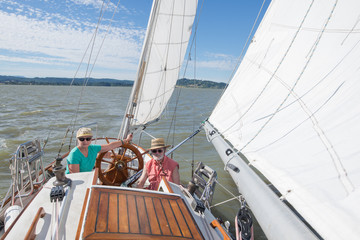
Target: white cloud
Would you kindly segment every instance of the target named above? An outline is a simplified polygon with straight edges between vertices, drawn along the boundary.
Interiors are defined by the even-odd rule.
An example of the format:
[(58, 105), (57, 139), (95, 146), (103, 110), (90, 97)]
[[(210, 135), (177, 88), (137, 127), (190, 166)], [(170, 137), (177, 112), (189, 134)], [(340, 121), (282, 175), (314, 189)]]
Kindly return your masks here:
[(117, 8), (122, 9), (120, 10), (127, 12), (127, 13), (131, 12), (122, 5), (120, 5), (121, 0), (117, 0), (115, 5), (114, 3), (113, 3), (109, 0), (105, 1), (101, 0), (70, 0), (68, 1), (72, 2), (77, 5), (82, 5), (89, 6), (93, 7), (97, 9), (101, 9), (101, 8), (112, 11), (116, 9)]
[(233, 70), (237, 63), (238, 59), (231, 55), (222, 54), (218, 53), (210, 53), (208, 52), (203, 55), (207, 59), (212, 59), (210, 60), (200, 60), (196, 63), (198, 67), (202, 68), (206, 68), (222, 70), (227, 70), (225, 71)]
[[(102, 4), (106, 4), (106, 1), (100, 0), (71, 0), (71, 2), (72, 2), (79, 5), (85, 5), (89, 6), (89, 5), (94, 7), (96, 8), (100, 8), (104, 5)], [(114, 6), (110, 1), (109, 4), (109, 5)]]
[[(29, 7), (25, 9), (25, 6), (17, 4), (15, 13), (12, 11), (8, 12), (0, 11), (0, 56), (1, 65), (11, 62), (22, 63), (40, 64), (39, 68), (43, 65), (64, 66), (73, 65), (77, 65), (80, 61), (89, 42), (93, 35), (95, 24), (87, 21), (81, 22), (78, 20), (70, 19), (59, 13), (51, 15), (38, 9)], [(107, 69), (111, 72), (118, 71), (115, 69), (124, 69), (132, 71), (134, 76), (135, 75), (145, 30), (118, 26), (112, 28), (110, 36), (108, 35), (100, 55), (105, 57), (99, 57), (96, 68), (94, 69)], [(98, 5), (100, 1), (91, 0), (85, 1), (75, 0), (79, 4), (83, 4)], [(98, 52), (102, 39), (98, 38), (93, 51), (93, 59)], [(103, 37), (105, 36), (105, 26), (99, 29), (98, 37)], [(3, 73), (0, 68), (0, 74), (9, 74)], [(3, 55), (5, 50), (6, 56)]]

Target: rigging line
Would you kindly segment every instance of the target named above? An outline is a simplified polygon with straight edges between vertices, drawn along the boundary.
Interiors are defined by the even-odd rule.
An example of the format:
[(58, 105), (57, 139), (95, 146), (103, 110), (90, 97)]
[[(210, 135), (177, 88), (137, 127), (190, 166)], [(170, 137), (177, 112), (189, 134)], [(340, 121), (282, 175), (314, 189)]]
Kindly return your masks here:
[[(335, 167), (339, 175), (340, 180), (348, 194), (355, 189), (354, 186), (347, 175), (346, 169), (344, 167), (339, 156), (322, 130), (321, 131), (321, 127), (317, 132), (320, 138), (325, 145), (329, 153)], [(250, 141), (244, 145), (244, 147), (239, 151), (241, 151), (256, 138), (265, 127), (273, 118), (277, 112), (281, 109), (297, 85), (310, 62), (315, 51), (323, 35), (324, 31), (323, 31), (316, 40), (316, 43), (310, 55), (308, 60), (298, 78), (291, 89), (288, 94), (283, 101), (275, 111), (275, 112), (264, 124)], [(337, 5), (337, 1), (336, 1), (324, 26), (323, 29), (327, 29), (326, 28), (330, 20)], [(332, 149), (333, 153), (328, 150)], [(327, 143), (330, 143), (330, 146), (327, 145)]]
[[(202, 5), (200, 9), (199, 14), (195, 14), (196, 19), (195, 24), (196, 22), (194, 29), (194, 34), (192, 38), (191, 44), (189, 48), (189, 52), (185, 68), (183, 74), (183, 78), (184, 80), (187, 71), (187, 67), (189, 62), (191, 59), (191, 50), (194, 44), (195, 54), (194, 52), (195, 57), (194, 66), (194, 74), (193, 78), (195, 83), (196, 75), (196, 38), (197, 28), (199, 23), (200, 17), (200, 15), (204, 1), (202, 1)], [(173, 117), (173, 121), (172, 119), (171, 125), (173, 124), (174, 131), (173, 132), (173, 141), (176, 141), (174, 140), (175, 134), (175, 124), (177, 108), (180, 97), (183, 88), (179, 88), (178, 93), (176, 99), (175, 107)], [(191, 162), (192, 170), (192, 174), (193, 176), (194, 168), (194, 140), (193, 138), (192, 157), (192, 164)], [(193, 120), (193, 133), (194, 131), (194, 118)], [(185, 17), (183, 17), (183, 24), (184, 26), (184, 21)], [(181, 61), (181, 59), (179, 59), (179, 64)], [(193, 119), (195, 115), (196, 114), (193, 114)], [(184, 13), (185, 11), (185, 6), (184, 8)], [(182, 34), (183, 36), (183, 31)]]
[[(73, 85), (73, 84), (81, 66), (82, 65), (87, 52), (95, 36), (95, 32), (94, 32), (84, 53), (76, 71), (68, 88), (67, 93), (66, 93), (64, 98), (67, 99), (70, 93), (70, 89)], [(50, 137), (52, 131), (54, 127), (51, 127), (46, 140), (45, 141), (43, 148), (44, 149)], [(70, 121), (69, 126), (73, 126), (76, 125), (72, 123), (74, 118), (74, 116)], [(70, 143), (69, 148), (71, 148), (71, 144)], [(61, 151), (61, 147), (60, 149), (59, 153)], [(70, 129), (68, 126), (68, 130)], [(73, 131), (72, 132), (73, 134)], [(71, 143), (71, 140), (70, 141)]]
[(110, 0), (108, 0), (105, 10), (104, 7), (105, 0), (104, 0), (102, 4), (102, 5), (98, 21), (94, 32), (94, 36), (92, 39), (92, 44), (90, 50), (87, 66), (84, 79), (83, 84), (78, 102), (77, 107), (75, 114), (75, 116), (73, 119), (72, 128), (73, 128), (71, 137), (70, 142), (74, 134), (75, 129), (74, 128), (76, 124), (78, 115), (80, 108), (81, 100), (82, 100), (85, 88), (87, 85), (88, 81), (87, 76), (89, 69), (90, 64), (93, 53), (96, 40), (97, 32), (98, 34), (99, 27), (104, 15), (107, 8), (110, 2)]
[[(103, 1), (101, 9), (100, 14), (96, 27), (94, 34), (95, 36), (93, 39), (91, 49), (90, 47), (90, 51), (87, 64), (85, 75), (85, 79), (83, 80), (83, 84), (78, 102), (74, 120), (73, 124), (73, 128), (76, 125), (78, 113), (79, 113), (81, 101), (84, 93), (85, 87), (87, 83), (86, 79), (89, 68), (92, 55), (94, 48), (94, 47), (96, 40), (96, 36), (98, 32), (99, 26), (102, 19), (103, 15), (105, 11), (103, 10), (104, 4), (105, 1)], [(109, 0), (108, 4), (111, 1)]]
[(352, 33), (355, 31), (355, 27), (356, 27), (360, 20), (360, 16), (358, 16), (358, 18), (351, 30), (349, 31), (347, 35), (343, 40), (341, 44), (342, 46), (344, 43), (350, 35)]
[[(324, 31), (322, 31), (322, 32), (315, 41), (316, 43), (308, 59), (298, 77), (286, 96), (275, 111), (273, 115), (264, 123), (258, 131), (240, 150), (241, 151), (249, 145), (262, 131), (273, 118), (276, 114), (282, 107), (285, 103), (294, 90), (296, 86), (300, 80), (308, 66), (312, 58), (312, 57), (316, 50), (319, 42), (323, 35)], [(323, 25), (323, 30), (326, 28), (336, 6), (336, 3), (335, 3), (324, 26)], [(269, 83), (274, 77), (282, 62), (284, 58), (284, 56), (282, 60), (279, 64), (279, 65), (271, 77), (271, 78), (263, 89), (262, 92), (264, 91), (266, 87)], [(312, 2), (300, 26), (302, 25), (313, 3), (314, 2)], [(287, 56), (287, 54), (294, 41), (294, 38), (288, 49), (286, 53)], [(248, 110), (254, 105), (254, 101), (251, 106), (250, 106)], [(258, 98), (259, 100), (260, 94), (255, 100), (256, 102)], [(299, 31), (300, 30), (295, 34), (297, 35)]]
[(143, 88), (143, 82), (144, 76), (147, 66), (147, 58), (149, 54), (149, 46), (153, 37), (153, 31), (154, 33), (153, 27), (155, 23), (156, 19), (156, 14), (158, 10), (159, 1), (154, 0), (152, 4), (152, 8), (151, 10), (146, 32), (139, 63), (133, 88), (132, 89), (127, 106), (126, 107), (125, 114), (119, 131), (118, 138), (126, 136), (130, 130), (131, 125), (136, 125), (137, 119), (134, 119), (135, 114), (136, 116), (139, 98), (139, 94)]
[[(92, 42), (96, 40), (95, 39), (97, 34), (97, 29), (93, 34), (90, 40), (81, 60), (75, 73), (71, 83), (70, 85), (72, 85), (80, 69), (80, 68), (84, 61), (86, 54), (88, 51), (90, 47)], [(100, 20), (100, 23), (102, 20), (103, 14), (101, 14), (103, 12), (101, 8), (101, 10), (99, 18), (98, 25)], [(106, 10), (110, 2), (110, 0), (109, 1), (106, 6)], [(121, 0), (119, 0), (118, 5), (120, 1)], [(104, 0), (103, 1), (103, 3), (104, 5)], [(102, 4), (102, 9), (103, 7), (103, 5)], [(116, 7), (117, 8), (118, 4)]]
[[(181, 89), (179, 89), (176, 100), (174, 110), (172, 117), (172, 120), (171, 120), (169, 129), (167, 138), (167, 140), (170, 136), (172, 130), (172, 144), (176, 143), (175, 142), (175, 134), (176, 116), (177, 108), (181, 91)], [(185, 15), (186, 1), (184, 1), (183, 12), (183, 16)], [(182, 29), (184, 29), (184, 19), (186, 18), (182, 17)], [(179, 56), (179, 66), (181, 62), (181, 53)], [(181, 41), (183, 38), (183, 32), (182, 30), (181, 37)], [(180, 48), (180, 53), (183, 45), (181, 43)]]
[(67, 134), (69, 133), (70, 129), (69, 127), (68, 127), (64, 137), (63, 138), (61, 142), (61, 145), (58, 152), (58, 157), (62, 156), (60, 155), (61, 153), (62, 147), (64, 146), (66, 138), (67, 138)]
[[(182, 78), (185, 79), (185, 76), (187, 72), (188, 65), (191, 60), (191, 55), (193, 47), (194, 46), (195, 55), (194, 68), (194, 76), (193, 78), (195, 83), (196, 75), (196, 43), (197, 29), (199, 25), (201, 15), (204, 3), (204, 0), (203, 0), (198, 14), (195, 14), (196, 19), (195, 20), (194, 34), (192, 36), (190, 47), (188, 48), (189, 50), (188, 55), (184, 69)], [(178, 106), (179, 97), (182, 89), (180, 88), (179, 87), (178, 95), (176, 99), (176, 106)], [(192, 173), (193, 171), (193, 164), (194, 164), (192, 160)], [(193, 130), (194, 132), (194, 127)]]
[[(236, 196), (234, 195), (236, 194), (234, 194), (224, 186), (216, 179), (215, 178), (216, 183), (220, 185), (220, 187), (221, 187), (227, 192), (234, 198), (238, 198), (238, 199), (240, 203), (240, 199)], [(242, 196), (241, 194), (240, 196)]]
[[(199, 23), (202, 10), (203, 4), (204, 4), (204, 0), (202, 2), (202, 3), (201, 7), (199, 11), (199, 14), (195, 14), (196, 19), (195, 24), (196, 22), (194, 29), (194, 33), (189, 49), (188, 57), (185, 65), (183, 75), (183, 79), (184, 79), (186, 74), (188, 65), (191, 59), (191, 50), (196, 39), (197, 28), (198, 28)], [(180, 87), (178, 93), (176, 100), (176, 104), (175, 113), (178, 105), (180, 94), (182, 90)], [(194, 163), (192, 161), (192, 173), (193, 171), (193, 165)]]
[[(263, 0), (263, 2), (258, 12), (257, 16), (249, 33), (246, 41), (241, 52), (235, 65), (232, 72), (229, 77), (228, 82), (227, 80), (227, 84), (228, 86), (230, 82), (234, 76), (236, 71), (238, 68), (244, 56), (245, 52), (245, 51), (251, 43), (249, 43), (250, 37), (254, 35), (253, 34), (255, 27), (258, 22), (259, 18), (263, 8), (266, 1), (267, 0)], [(217, 103), (214, 108), (215, 110), (217, 106), (218, 105), (221, 98), (225, 92), (227, 88), (228, 87), (225, 87), (219, 97), (219, 99)]]
[[(162, 71), (160, 83), (161, 84), (158, 85), (163, 86), (164, 93), (166, 88), (166, 84), (162, 84), (166, 81), (167, 77), (167, 66), (169, 55), (169, 51), (170, 47), (172, 44), (171, 40), (172, 34), (174, 17), (178, 15), (174, 15), (175, 9), (175, 1), (173, 1), (172, 8), (172, 13), (167, 15), (171, 17), (170, 22), (170, 31), (168, 37), (168, 42), (167, 46), (165, 60), (164, 58), (162, 62), (166, 65), (162, 67), (164, 67), (164, 71)], [(154, 108), (156, 100), (155, 100), (152, 105), (151, 106), (147, 116), (146, 115), (146, 119), (149, 118), (153, 108)], [(160, 86), (157, 90), (156, 97), (155, 99), (162, 96), (162, 100), (164, 99), (165, 95), (163, 94), (159, 95), (158, 93), (160, 92)], [(155, 51), (157, 46), (153, 44), (153, 39), (151, 42), (152, 47), (151, 47), (150, 51), (154, 49)], [(165, 108), (167, 102), (163, 101), (161, 101), (161, 107), (165, 105)], [(185, 18), (185, 14), (183, 14), (182, 17), (183, 23)], [(171, 88), (172, 92), (175, 88), (175, 86)], [(179, 62), (181, 62), (181, 60), (179, 55)], [(138, 112), (139, 108), (138, 107), (136, 112)], [(156, 21), (158, 21), (158, 17), (157, 16)], [(181, 48), (182, 48), (183, 44), (181, 44)], [(185, 12), (185, 7), (183, 11)], [(183, 30), (182, 32), (182, 37), (183, 35)], [(152, 38), (155, 35), (153, 34)], [(184, 5), (186, 2), (185, 0)], [(180, 50), (181, 53), (181, 49)]]
[[(299, 99), (305, 98), (304, 97), (318, 86), (332, 74), (348, 56), (351, 52), (353, 52), (360, 42), (360, 40), (356, 42), (351, 48), (330, 71), (313, 86), (307, 91), (299, 97), (296, 95), (297, 96), (295, 100), (282, 108), (278, 111), (282, 111), (286, 108), (297, 102), (298, 98)], [(277, 76), (275, 76), (275, 80), (276, 79), (282, 84), (286, 87), (285, 82), (284, 82)], [(269, 117), (273, 114), (269, 114), (254, 121), (258, 121)], [(262, 70), (269, 73), (270, 74), (271, 72), (263, 66), (261, 66)], [(258, 64), (254, 62), (250, 60), (254, 65)], [(290, 88), (291, 87), (287, 88), (290, 89)]]
[(187, 71), (188, 63), (190, 62), (191, 58), (191, 52), (192, 54), (191, 50), (193, 47), (193, 45), (197, 36), (197, 29), (199, 24), (202, 11), (202, 10), (204, 3), (205, 0), (203, 0), (202, 3), (201, 8), (200, 6), (199, 14), (195, 15), (197, 16), (197, 21), (195, 25), (193, 38), (192, 39), (189, 49), (188, 57), (184, 68), (183, 78), (185, 78), (185, 75)]
[(209, 207), (212, 208), (213, 208), (221, 205), (225, 203), (229, 202), (233, 200), (239, 200), (237, 201), (241, 202), (239, 198), (243, 195), (238, 195), (240, 196), (236, 196), (231, 198), (218, 203), (214, 204), (211, 206)]
[[(149, 29), (149, 34), (151, 34), (149, 42), (150, 48), (147, 45), (146, 50), (144, 47), (144, 51), (148, 51), (146, 55), (146, 59), (144, 59), (144, 62), (148, 62), (149, 56), (150, 56), (153, 49), (152, 45), (156, 29), (155, 28), (157, 25), (160, 1), (155, 1), (153, 2), (157, 4), (155, 5), (154, 6), (154, 13), (153, 13), (156, 18), (154, 18), (154, 21), (151, 26), (148, 26), (151, 28), (151, 32)], [(137, 116), (139, 109), (139, 103), (142, 101), (141, 96), (137, 96), (137, 106), (135, 107), (135, 111), (133, 115)], [(142, 79), (144, 79), (145, 78), (147, 74), (148, 64), (146, 64), (142, 75)], [(143, 91), (144, 87), (143, 81), (142, 80), (141, 85), (139, 90), (140, 94)], [(155, 105), (151, 105), (151, 107), (146, 118), (147, 119), (152, 111), (151, 111)], [(162, 81), (164, 76), (162, 73), (161, 77), (160, 82), (160, 85)], [(157, 90), (156, 97), (160, 90), (160, 86)], [(131, 120), (133, 122), (135, 119), (135, 117)], [(144, 43), (147, 44), (147, 43), (148, 42)], [(151, 19), (152, 21), (152, 16)], [(171, 23), (170, 26), (171, 28)]]
[[(300, 99), (298, 99), (300, 103), (304, 111), (308, 113), (308, 117), (299, 123), (287, 132), (277, 139), (272, 142), (251, 152), (257, 152), (265, 149), (269, 147), (287, 136), (292, 132), (295, 130), (308, 120), (310, 119), (314, 119), (312, 121), (321, 132), (323, 132), (323, 131), (318, 124), (317, 119), (313, 116), (322, 109), (336, 94), (342, 86), (343, 86), (344, 82), (333, 92), (333, 94), (326, 99), (326, 101), (313, 112), (310, 111), (306, 106), (306, 104), (299, 98)], [(239, 149), (237, 152), (238, 153), (240, 153)], [(332, 146), (332, 145), (330, 142), (329, 144)], [(324, 143), (325, 147), (327, 146)], [(303, 105), (305, 105), (305, 106), (302, 106)]]
[(330, 156), (333, 164), (338, 174), (338, 177), (341, 181), (347, 192), (353, 191), (355, 189), (353, 183), (349, 178), (346, 170), (341, 160), (340, 156), (339, 156), (330, 140), (322, 129), (319, 125), (317, 120), (314, 115), (323, 108), (336, 94), (344, 83), (344, 81), (334, 92), (317, 110), (312, 113), (306, 106), (306, 105), (300, 98), (298, 102), (302, 105), (305, 112), (308, 112), (308, 118), (305, 119), (285, 134), (276, 140), (254, 151), (255, 152), (260, 151), (274, 144), (284, 138), (299, 127), (309, 119), (313, 122), (313, 127)]
[[(91, 61), (91, 57), (92, 58), (95, 45), (96, 39), (97, 34), (98, 34), (100, 23), (104, 14), (106, 9), (103, 9), (103, 8), (105, 1), (106, 0), (103, 0), (102, 5), (102, 6), (99, 19), (98, 20), (95, 30), (95, 36), (91, 46), (87, 64), (86, 69), (84, 76), (85, 78), (83, 86), (84, 87), (86, 86), (87, 82), (86, 80), (88, 73)], [(108, 0), (108, 5), (110, 1), (111, 0)], [(82, 91), (83, 93), (83, 89), (85, 88), (82, 88)]]
[[(103, 17), (105, 11), (109, 4), (110, 0), (109, 0), (104, 10), (104, 0), (103, 2), (100, 13), (98, 21), (96, 28), (88, 45), (84, 53), (81, 61), (79, 64), (75, 74), (70, 85), (71, 87), (75, 79), (77, 74), (80, 68), (91, 45), (91, 43), (93, 43), (90, 51), (89, 58), (87, 65), (87, 69), (86, 71), (87, 73), (90, 63), (90, 61), (94, 46), (98, 29)], [(72, 133), (69, 140), (69, 149), (71, 148), (71, 144), (75, 129), (74, 128), (76, 124), (78, 113), (79, 113), (80, 105), (84, 91), (85, 87), (87, 84), (86, 77), (86, 73), (83, 81), (83, 85), (80, 94), (76, 110), (71, 120), (70, 119), (69, 127), (70, 125), (72, 130), (71, 134)], [(60, 153), (63, 146), (63, 144), (62, 144), (59, 150), (59, 154)], [(69, 92), (70, 88), (69, 87), (67, 94), (68, 96)], [(66, 137), (67, 135), (67, 131), (65, 136)]]
[[(191, 172), (191, 176), (192, 178), (194, 173), (195, 157), (195, 153), (194, 148), (195, 150), (195, 138), (193, 138), (192, 141), (192, 155)], [(194, 82), (195, 84), (196, 74), (196, 63), (197, 57), (196, 52), (197, 54), (196, 47), (196, 40), (195, 38), (195, 42), (194, 60)], [(193, 133), (195, 129), (195, 110), (196, 109), (192, 108), (193, 114), (193, 122), (192, 127)], [(194, 86), (195, 88), (195, 85)]]
[[(107, 27), (107, 31), (106, 31), (101, 43), (98, 51), (93, 63), (87, 79), (86, 84), (86, 86), (89, 80), (96, 63), (102, 48), (106, 38), (108, 35), (110, 31), (111, 26), (119, 4), (120, 4), (120, 0), (119, 0), (113, 12), (112, 18), (111, 18), (109, 23)], [(110, 0), (108, 3), (109, 4)], [(108, 8), (108, 5), (107, 6)]]
[[(197, 60), (197, 38), (193, 38), (194, 44), (194, 76), (193, 74), (194, 83), (197, 77), (197, 64), (196, 66)], [(191, 176), (192, 178), (194, 174), (195, 156), (195, 138), (193, 138), (192, 141), (192, 154), (191, 171)], [(193, 123), (192, 125), (193, 129), (193, 133), (195, 130), (195, 110), (196, 109), (192, 108), (193, 114)], [(195, 84), (192, 85), (194, 85), (194, 89), (195, 88)], [(199, 130), (197, 131), (200, 131), (200, 127)]]
[[(71, 82), (70, 83), (66, 93), (64, 96), (64, 99), (67, 99), (69, 96), (70, 92), (70, 88), (72, 87), (76, 77), (85, 58), (87, 52), (95, 36), (95, 32), (94, 32), (83, 55), (81, 60), (78, 65), (77, 70), (76, 70)], [(43, 148), (44, 150), (46, 146), (52, 132), (54, 128), (55, 127), (51, 127), (48, 133), (48, 135), (45, 141), (44, 142)], [(69, 126), (71, 126), (73, 125), (72, 122), (74, 120), (70, 120)], [(73, 119), (75, 117), (71, 118)], [(50, 125), (52, 125), (51, 123)]]
[[(314, 2), (314, 0), (312, 0), (312, 1), (307, 10), (299, 26), (290, 43), (281, 59), (276, 68), (265, 85), (255, 99), (250, 105), (247, 109), (239, 118), (239, 119), (232, 124), (226, 129), (222, 131), (224, 135), (224, 133), (225, 133), (238, 123), (253, 107), (257, 102), (263, 94), (274, 78), (275, 75), (282, 65), (294, 43), (297, 38), (298, 35), (311, 9)], [(302, 70), (304, 71), (306, 67)], [(300, 79), (298, 77), (298, 79), (296, 82)], [(243, 148), (247, 146), (247, 145), (243, 147)], [(311, 59), (311, 58), (312, 57), (308, 58)]]

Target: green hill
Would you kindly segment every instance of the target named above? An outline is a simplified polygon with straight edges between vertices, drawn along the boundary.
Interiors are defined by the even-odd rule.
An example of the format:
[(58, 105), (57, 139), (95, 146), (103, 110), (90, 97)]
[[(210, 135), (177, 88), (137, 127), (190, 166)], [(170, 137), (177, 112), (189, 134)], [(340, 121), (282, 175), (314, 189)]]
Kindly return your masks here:
[[(63, 78), (49, 77), (39, 78), (41, 77), (30, 78), (15, 76), (8, 76), (0, 75), (0, 84), (17, 85), (70, 85), (72, 81), (74, 86), (80, 86), (84, 84), (84, 79), (82, 78), (70, 79), (72, 78)], [(184, 78), (178, 80), (177, 85), (179, 87), (204, 88), (211, 88), (222, 89), (226, 87), (226, 83), (221, 83), (209, 81), (193, 80)], [(132, 86), (134, 82), (129, 80), (120, 80), (104, 78), (103, 79), (99, 79), (89, 78), (86, 86)]]

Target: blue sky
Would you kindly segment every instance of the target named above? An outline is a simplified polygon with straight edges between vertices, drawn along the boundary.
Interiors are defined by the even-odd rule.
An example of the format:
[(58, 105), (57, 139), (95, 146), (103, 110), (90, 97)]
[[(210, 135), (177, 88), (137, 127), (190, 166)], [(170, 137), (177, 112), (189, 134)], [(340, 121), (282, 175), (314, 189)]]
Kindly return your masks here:
[[(84, 77), (86, 69), (86, 64), (77, 70), (95, 30), (102, 5), (102, 0), (0, 0), (0, 75), (10, 75), (30, 77)], [(192, 66), (195, 61), (191, 62), (185, 77), (222, 82), (227, 82), (233, 71), (251, 29), (264, 0), (204, 0), (199, 0), (199, 11), (202, 5), (196, 41), (196, 50), (192, 49), (192, 60), (194, 60), (196, 52), (196, 72)], [(116, 8), (117, 10), (112, 22), (110, 32), (107, 36), (92, 72), (91, 77), (98, 78), (111, 78), (123, 80), (134, 80), (145, 34), (147, 23), (151, 8), (152, 0), (112, 0), (107, 6), (99, 32), (99, 36), (103, 36)], [(94, 49), (98, 49), (102, 40), (98, 40)], [(264, 6), (263, 12), (271, 1), (267, 0)], [(85, 55), (85, 63), (89, 55)]]

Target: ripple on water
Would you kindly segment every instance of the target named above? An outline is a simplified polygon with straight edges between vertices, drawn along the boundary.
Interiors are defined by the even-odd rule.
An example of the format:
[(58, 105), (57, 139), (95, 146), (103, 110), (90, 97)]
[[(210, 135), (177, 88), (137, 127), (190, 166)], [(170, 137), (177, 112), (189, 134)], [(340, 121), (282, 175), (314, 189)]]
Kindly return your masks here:
[(15, 138), (20, 136), (22, 132), (19, 127), (13, 126), (9, 126), (1, 128), (0, 129), (0, 134), (6, 139), (11, 138)]
[(3, 149), (7, 148), (6, 141), (5, 139), (1, 138), (0, 139), (0, 147)]
[(42, 110), (36, 110), (32, 111), (29, 111), (20, 113), (21, 116), (27, 116), (36, 115), (43, 112)]

